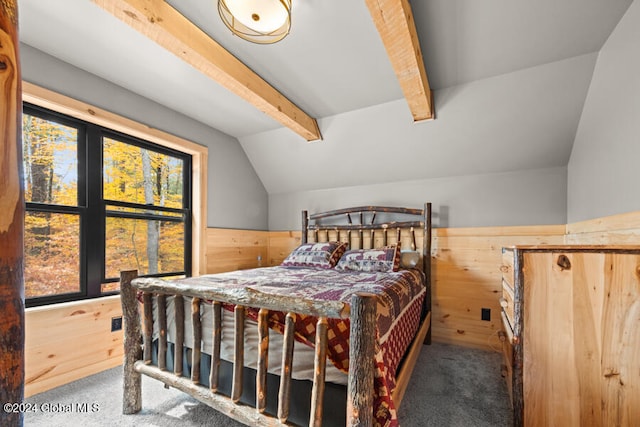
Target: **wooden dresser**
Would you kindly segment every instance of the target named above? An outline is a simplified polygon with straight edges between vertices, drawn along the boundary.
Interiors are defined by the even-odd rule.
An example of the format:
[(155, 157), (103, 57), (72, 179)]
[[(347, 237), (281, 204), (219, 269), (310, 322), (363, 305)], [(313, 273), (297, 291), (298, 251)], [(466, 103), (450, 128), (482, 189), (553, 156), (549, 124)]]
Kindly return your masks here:
[(514, 426), (640, 426), (640, 246), (516, 246), (503, 248), (501, 313), (506, 335), (504, 350), (507, 378), (514, 411)]

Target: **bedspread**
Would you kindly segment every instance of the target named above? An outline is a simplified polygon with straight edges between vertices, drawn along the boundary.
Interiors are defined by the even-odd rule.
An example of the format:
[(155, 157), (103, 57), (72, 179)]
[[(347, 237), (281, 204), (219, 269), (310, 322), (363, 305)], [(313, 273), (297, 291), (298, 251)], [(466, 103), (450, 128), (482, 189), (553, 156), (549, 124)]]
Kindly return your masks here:
[[(230, 293), (247, 289), (265, 294), (284, 295), (305, 300), (341, 302), (348, 306), (353, 294), (363, 292), (375, 294), (378, 298), (377, 313), (377, 336), (376, 343), (374, 417), (378, 426), (397, 426), (397, 417), (391, 394), (395, 386), (395, 373), (405, 351), (419, 327), (419, 321), (425, 290), (423, 273), (417, 269), (405, 270), (391, 273), (371, 272), (344, 272), (331, 269), (316, 269), (278, 266), (207, 275), (179, 280), (189, 284), (223, 288)], [(346, 373), (349, 367), (349, 319), (329, 319), (327, 355), (336, 368)], [(315, 343), (316, 318), (298, 314), (295, 319), (295, 334), (296, 340), (312, 347)], [(284, 333), (285, 313), (272, 311), (269, 315), (269, 326), (280, 333)], [(246, 314), (256, 321), (258, 310), (249, 308)], [(225, 308), (232, 310), (232, 306), (225, 304)]]

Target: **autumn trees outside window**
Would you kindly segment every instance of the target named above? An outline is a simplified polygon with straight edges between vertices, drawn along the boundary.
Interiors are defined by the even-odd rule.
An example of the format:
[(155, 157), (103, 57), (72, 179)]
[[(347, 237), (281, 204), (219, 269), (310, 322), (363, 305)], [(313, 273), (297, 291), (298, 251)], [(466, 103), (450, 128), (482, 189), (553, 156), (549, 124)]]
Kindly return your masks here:
[(27, 208), (25, 215), (25, 298), (29, 298), (65, 294), (80, 294), (81, 288), (80, 235), (81, 206), (85, 204), (82, 190), (78, 191), (79, 149), (78, 144), (80, 129), (68, 120), (60, 120), (56, 123), (29, 113), (25, 110), (23, 117), (23, 158), (25, 197)]
[(25, 295), (28, 306), (102, 296), (119, 290), (118, 278), (120, 270), (137, 269), (140, 275), (157, 276), (188, 276), (191, 272), (191, 156), (38, 107), (25, 104), (23, 114), (24, 181), (26, 206), (25, 223)]

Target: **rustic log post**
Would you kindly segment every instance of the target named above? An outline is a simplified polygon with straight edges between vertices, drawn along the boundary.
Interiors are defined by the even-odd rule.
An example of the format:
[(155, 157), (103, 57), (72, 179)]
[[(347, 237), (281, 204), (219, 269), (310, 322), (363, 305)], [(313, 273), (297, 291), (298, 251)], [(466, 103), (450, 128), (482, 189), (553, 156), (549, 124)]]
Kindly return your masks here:
[[(427, 291), (425, 297), (424, 306), (424, 310), (425, 315), (432, 310), (432, 292), (433, 292), (431, 276), (431, 258), (432, 236), (432, 204), (428, 202), (424, 204), (423, 215), (424, 215), (423, 236), (423, 268), (426, 278)], [(424, 343), (431, 345), (432, 328), (429, 327)], [(428, 321), (431, 322), (431, 317)]]
[(416, 240), (414, 227), (411, 227), (410, 230), (411, 238), (411, 242), (410, 247), (411, 251), (415, 251), (416, 249)]
[(221, 339), (222, 331), (221, 333), (222, 325), (222, 304), (215, 300), (212, 304), (213, 319), (212, 320), (212, 339), (213, 345), (211, 357), (211, 362), (209, 382), (211, 392), (217, 392), (218, 388), (220, 365)]
[(302, 225), (301, 242), (302, 244), (306, 244), (308, 240), (308, 228), (309, 222), (308, 215), (308, 211), (304, 210), (302, 212)]
[(184, 299), (182, 295), (175, 295), (174, 298), (175, 320), (176, 328), (176, 334), (174, 346), (174, 372), (177, 376), (181, 376), (183, 372), (183, 362), (184, 340), (185, 316), (184, 303)]
[[(373, 395), (372, 394), (374, 379), (375, 333), (377, 302), (377, 297), (372, 294), (359, 293), (351, 297), (351, 313), (349, 355), (349, 371), (347, 393), (347, 426), (373, 426)], [(352, 368), (357, 365), (357, 369)]]
[[(360, 249), (364, 249), (363, 234), (363, 229), (361, 228), (358, 229), (359, 243), (359, 247)], [(359, 213), (359, 217), (360, 225), (364, 224), (363, 223), (363, 213), (361, 212)]]
[(131, 286), (131, 281), (137, 277), (137, 271), (124, 271), (120, 272), (121, 302), (123, 312), (124, 342), (124, 347), (125, 351), (123, 369), (123, 414), (133, 414), (139, 412), (142, 406), (141, 385), (141, 374), (134, 369), (135, 362), (142, 358), (140, 317), (138, 309), (138, 302), (136, 296), (136, 290)]
[(143, 334), (143, 356), (145, 364), (152, 364), (152, 347), (153, 325), (153, 300), (151, 292), (143, 292), (143, 321), (144, 325)]
[(290, 396), (292, 369), (294, 345), (295, 319), (293, 314), (290, 312), (286, 314), (285, 322), (284, 341), (283, 346), (281, 375), (278, 399), (278, 409), (277, 416), (281, 423), (285, 423), (289, 416), (290, 410)]
[[(22, 165), (21, 126), (22, 118), (21, 81), (18, 50), (18, 21), (17, 0), (5, 0), (0, 2), (0, 213), (0, 284), (0, 403), (22, 403), (24, 395), (24, 286), (23, 263), (24, 214), (24, 195), (22, 181)], [(21, 411), (12, 412), (0, 410), (0, 426), (20, 426), (24, 423)]]
[(234, 403), (238, 403), (242, 395), (243, 385), (244, 355), (245, 316), (245, 306), (236, 305), (234, 310), (235, 330), (234, 360), (233, 367), (232, 387), (231, 398)]
[(259, 350), (256, 379), (256, 408), (258, 412), (262, 413), (265, 411), (267, 402), (267, 391), (266, 387), (267, 381), (268, 361), (269, 339), (269, 334), (268, 317), (269, 311), (263, 308), (259, 310), (258, 320)]
[(158, 352), (158, 367), (162, 370), (166, 370), (166, 359), (168, 343), (167, 340), (167, 331), (166, 294), (159, 294), (157, 298), (158, 314), (159, 335)]
[(197, 385), (200, 381), (201, 347), (202, 345), (202, 329), (200, 313), (200, 308), (201, 300), (198, 298), (192, 298), (192, 310), (191, 308), (192, 315), (193, 342), (192, 349), (192, 363), (191, 380)]
[(311, 405), (309, 427), (320, 427), (322, 424), (325, 382), (327, 351), (327, 343), (328, 321), (326, 317), (319, 317), (316, 326), (315, 352), (314, 361), (314, 374), (311, 398)]

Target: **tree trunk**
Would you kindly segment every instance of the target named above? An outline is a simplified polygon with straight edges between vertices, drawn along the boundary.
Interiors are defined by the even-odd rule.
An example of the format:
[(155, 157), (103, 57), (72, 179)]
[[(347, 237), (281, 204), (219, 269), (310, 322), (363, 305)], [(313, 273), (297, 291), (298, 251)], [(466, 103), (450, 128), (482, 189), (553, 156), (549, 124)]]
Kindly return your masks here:
[[(159, 237), (158, 222), (150, 219), (147, 223), (147, 246), (148, 268), (148, 273), (153, 274), (158, 273), (158, 245)], [(141, 152), (143, 167), (144, 193), (145, 201), (147, 205), (154, 205), (154, 193), (153, 191), (154, 185), (150, 155), (149, 151), (143, 148)]]
[(22, 109), (21, 92), (21, 82), (18, 52), (18, 19), (17, 2), (13, 0), (2, 0), (0, 4), (0, 213), (0, 283), (0, 401), (3, 405), (0, 415), (0, 426), (22, 426), (24, 416), (18, 411), (7, 411), (3, 404), (10, 403), (21, 403), (24, 395), (24, 295), (23, 272), (24, 200), (22, 181), (21, 114)]

